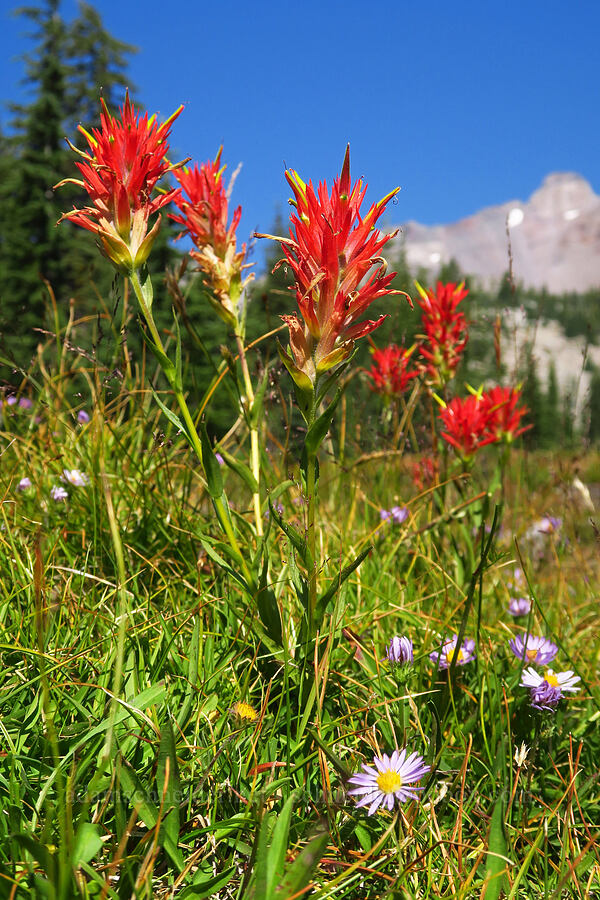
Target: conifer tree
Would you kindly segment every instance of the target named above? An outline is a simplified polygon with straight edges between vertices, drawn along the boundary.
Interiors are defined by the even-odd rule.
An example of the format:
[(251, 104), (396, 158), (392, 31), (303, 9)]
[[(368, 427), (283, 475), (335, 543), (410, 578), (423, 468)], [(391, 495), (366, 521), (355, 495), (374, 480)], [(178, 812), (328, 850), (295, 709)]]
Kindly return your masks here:
[(588, 440), (593, 444), (598, 444), (600, 441), (600, 368), (594, 367), (591, 380), (589, 392), (588, 410), (589, 422), (587, 432)]
[(522, 397), (524, 405), (529, 409), (528, 419), (532, 426), (524, 435), (524, 443), (531, 449), (539, 447), (544, 439), (543, 424), (545, 399), (541, 387), (537, 369), (537, 361), (534, 355), (532, 347), (528, 347), (525, 360), (524, 377)]
[[(77, 187), (67, 186), (54, 193), (53, 186), (66, 177), (75, 176), (73, 154), (65, 142), (65, 136), (76, 139), (75, 125), (81, 120), (88, 125), (98, 123), (100, 88), (111, 105), (122, 99), (127, 54), (134, 49), (110, 36), (103, 28), (98, 13), (86, 4), (81, 4), (79, 16), (69, 25), (60, 17), (60, 0), (46, 0), (39, 6), (24, 7), (16, 12), (32, 25), (33, 50), (24, 56), (25, 84), (32, 94), (30, 102), (13, 104), (9, 134), (0, 140), (0, 335), (0, 356), (5, 364), (27, 367), (44, 329), (53, 329), (53, 323), (43, 321), (49, 297), (44, 281), (53, 289), (59, 309), (67, 309), (70, 296), (76, 297), (79, 313), (92, 311), (98, 291), (107, 298), (113, 278), (112, 267), (100, 257), (92, 238), (67, 224), (55, 227), (62, 213), (80, 200)], [(3, 378), (10, 378), (5, 368)]]

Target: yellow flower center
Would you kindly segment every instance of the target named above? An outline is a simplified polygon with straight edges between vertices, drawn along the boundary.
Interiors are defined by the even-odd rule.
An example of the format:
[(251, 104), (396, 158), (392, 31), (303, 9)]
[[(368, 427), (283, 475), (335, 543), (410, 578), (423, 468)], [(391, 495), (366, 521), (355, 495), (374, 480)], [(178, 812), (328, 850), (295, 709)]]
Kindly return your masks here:
[(378, 786), (383, 793), (388, 794), (394, 793), (401, 788), (403, 782), (401, 777), (397, 771), (390, 769), (380, 774), (376, 780)]
[(245, 719), (251, 721), (255, 720), (257, 716), (256, 710), (249, 704), (242, 701), (238, 701), (234, 706), (234, 711), (236, 715), (242, 719)]
[(538, 653), (537, 649), (530, 649), (526, 650), (526, 655), (527, 659), (532, 661), (536, 659)]
[(559, 687), (559, 682), (557, 677), (552, 670), (548, 670), (544, 677), (547, 683), (554, 687)]
[(452, 663), (456, 655), (456, 662), (459, 663), (464, 659), (464, 655), (462, 649), (458, 648), (454, 648), (447, 650), (446, 655), (448, 663)]

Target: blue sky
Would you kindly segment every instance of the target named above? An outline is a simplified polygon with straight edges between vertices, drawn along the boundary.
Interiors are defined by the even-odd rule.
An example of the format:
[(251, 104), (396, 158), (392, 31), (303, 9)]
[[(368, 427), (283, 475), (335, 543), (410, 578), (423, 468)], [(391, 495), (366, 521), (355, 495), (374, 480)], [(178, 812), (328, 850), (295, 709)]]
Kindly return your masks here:
[[(388, 219), (397, 224), (412, 219), (428, 224), (454, 221), (488, 205), (528, 197), (551, 171), (579, 171), (600, 193), (600, 80), (597, 69), (600, 4), (595, 0), (576, 0), (569, 8), (565, 2), (530, 0), (489, 3), (483, 0), (367, 2), (239, 2), (203, 3), (181, 0), (176, 3), (99, 0), (96, 4), (110, 33), (141, 48), (129, 70), (145, 106), (164, 117), (183, 101), (186, 108), (173, 129), (173, 153), (203, 161), (213, 156), (221, 142), (231, 171), (242, 161), (233, 199), (244, 206), (240, 235), (271, 228), (277, 206), (287, 216), (288, 188), (283, 176), (286, 163), (306, 178), (331, 180), (340, 168), (346, 143), (350, 141), (352, 176), (363, 175), (369, 184), (367, 200), (375, 201), (398, 184), (402, 189)], [(0, 15), (4, 49), (0, 63), (0, 100), (15, 98), (22, 70), (17, 58), (27, 47), (25, 22), (11, 16), (4, 3)], [(63, 0), (62, 13), (67, 20), (76, 13), (74, 0)]]

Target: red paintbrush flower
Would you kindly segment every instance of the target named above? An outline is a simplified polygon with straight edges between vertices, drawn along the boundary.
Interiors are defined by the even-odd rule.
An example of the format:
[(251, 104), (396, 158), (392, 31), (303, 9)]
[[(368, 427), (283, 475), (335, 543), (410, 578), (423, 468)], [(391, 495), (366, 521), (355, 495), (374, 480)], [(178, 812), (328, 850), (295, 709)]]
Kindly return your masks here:
[(241, 218), (241, 205), (235, 209), (231, 222), (228, 227), (228, 195), (223, 182), (223, 173), (226, 167), (220, 164), (222, 146), (213, 160), (190, 169), (185, 168), (178, 171), (175, 176), (184, 191), (174, 199), (182, 215), (169, 215), (174, 221), (184, 226), (196, 246), (190, 255), (198, 264), (216, 298), (214, 308), (229, 325), (234, 326), (236, 317), (236, 301), (251, 276), (242, 282), (242, 272), (247, 266), (244, 262), (246, 255), (246, 245), (242, 244), (241, 251), (236, 250), (236, 231)]
[(395, 273), (386, 273), (386, 262), (380, 256), (381, 250), (394, 235), (383, 235), (375, 227), (390, 199), (397, 194), (399, 187), (371, 207), (363, 219), (360, 210), (366, 191), (361, 179), (351, 185), (348, 146), (340, 176), (336, 178), (330, 194), (325, 182), (320, 183), (316, 192), (311, 181), (307, 185), (293, 169), (285, 173), (294, 194), (292, 203), (297, 213), (291, 216), (290, 238), (282, 241), (285, 260), (294, 273), (297, 302), (301, 316), (295, 314), (282, 317), (289, 328), (291, 353), (281, 350), (282, 359), (299, 387), (311, 391), (314, 387), (317, 377), (350, 357), (357, 339), (373, 331), (383, 322), (385, 315), (374, 321), (358, 321), (373, 301), (388, 294), (400, 292), (390, 288)]
[(438, 412), (445, 429), (441, 434), (443, 438), (455, 448), (458, 454), (464, 462), (469, 461), (478, 449), (497, 440), (496, 436), (490, 432), (490, 408), (488, 403), (481, 395), (470, 395), (465, 398), (455, 397)]
[(488, 406), (489, 423), (488, 427), (491, 433), (495, 435), (495, 440), (511, 443), (520, 435), (532, 427), (532, 425), (521, 426), (521, 419), (530, 411), (524, 406), (518, 406), (521, 396), (521, 389), (516, 388), (496, 386), (484, 394), (482, 399)]
[(374, 349), (373, 354), (373, 366), (366, 372), (372, 382), (370, 386), (371, 390), (381, 394), (388, 398), (399, 397), (405, 392), (411, 379), (417, 377), (418, 371), (408, 369), (409, 362), (413, 349), (406, 350), (392, 344), (382, 349)]
[(423, 339), (419, 347), (419, 354), (423, 358), (422, 369), (432, 384), (438, 387), (443, 387), (455, 373), (468, 339), (468, 327), (464, 314), (457, 310), (458, 305), (468, 293), (463, 284), (457, 285), (453, 283), (444, 284), (439, 281), (435, 292), (431, 289), (425, 291), (417, 282), (417, 286), (421, 299), (417, 301), (422, 310)]
[(98, 234), (101, 250), (120, 269), (128, 274), (137, 269), (146, 261), (160, 225), (160, 217), (148, 231), (149, 217), (160, 210), (178, 194), (178, 189), (151, 197), (158, 180), (174, 168), (166, 158), (168, 147), (167, 139), (173, 122), (183, 110), (182, 105), (161, 125), (157, 124), (155, 116), (136, 114), (127, 94), (118, 119), (112, 116), (102, 99), (101, 128), (89, 133), (79, 126), (89, 145), (89, 152), (81, 151), (69, 144), (85, 161), (76, 163), (83, 179), (66, 179), (58, 184), (73, 183), (84, 189), (90, 197), (91, 205), (80, 209), (74, 209), (60, 217)]

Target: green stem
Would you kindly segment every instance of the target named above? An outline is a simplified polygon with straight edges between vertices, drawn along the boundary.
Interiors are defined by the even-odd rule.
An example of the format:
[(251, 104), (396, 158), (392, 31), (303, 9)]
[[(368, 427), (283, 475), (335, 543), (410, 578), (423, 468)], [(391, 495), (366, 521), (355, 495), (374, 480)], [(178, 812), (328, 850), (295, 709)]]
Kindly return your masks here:
[(253, 502), (257, 536), (262, 536), (263, 530), (260, 496), (260, 460), (258, 431), (253, 414), (253, 408), (255, 397), (248, 367), (244, 344), (244, 335), (235, 327), (235, 338), (239, 357), (246, 396), (246, 410), (251, 446), (251, 470), (258, 486), (257, 491), (253, 493)]
[[(309, 639), (315, 636), (315, 615), (317, 600), (317, 574), (318, 568), (316, 554), (316, 455), (307, 455), (306, 481), (307, 499), (307, 544), (313, 567), (309, 573), (308, 622), (308, 629)], [(309, 430), (315, 419), (316, 405), (313, 399), (307, 423)]]
[[(189, 409), (184, 393), (165, 372), (175, 396), (190, 441), (202, 468), (204, 475), (205, 473), (201, 442), (194, 419)], [(248, 585), (251, 589), (255, 587), (255, 581), (248, 567), (235, 535), (228, 512), (222, 498), (212, 499), (221, 526), (233, 550), (239, 558), (243, 573)], [(146, 303), (138, 271), (134, 270), (130, 275), (131, 282), (145, 320), (147, 324), (154, 342), (158, 349), (166, 356), (166, 352), (161, 338), (153, 318), (150, 307)]]

